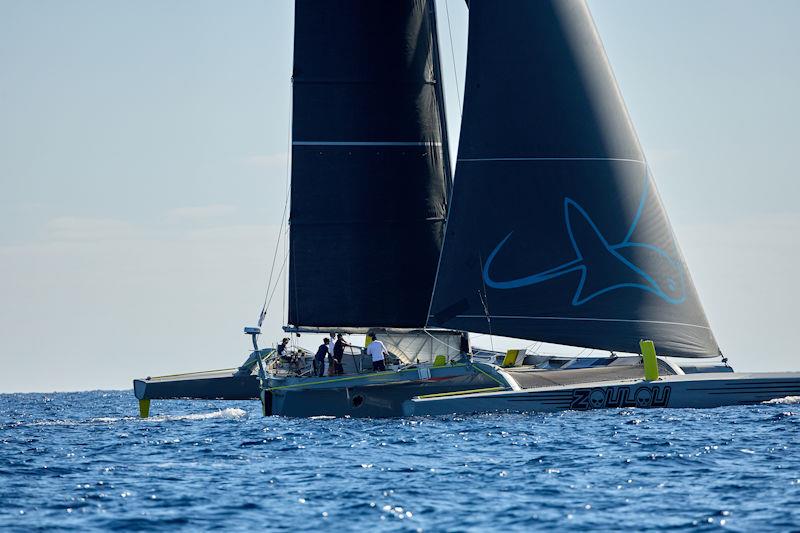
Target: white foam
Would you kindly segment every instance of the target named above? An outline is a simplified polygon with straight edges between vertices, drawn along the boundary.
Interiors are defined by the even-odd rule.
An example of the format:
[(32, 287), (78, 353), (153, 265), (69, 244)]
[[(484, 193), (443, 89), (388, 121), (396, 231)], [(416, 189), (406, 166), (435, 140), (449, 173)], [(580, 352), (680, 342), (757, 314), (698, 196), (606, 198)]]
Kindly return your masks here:
[(800, 396), (788, 396), (786, 397), (773, 399), (762, 402), (762, 403), (767, 404), (800, 404)]
[(97, 418), (92, 418), (87, 420), (75, 419), (66, 419), (44, 420), (37, 421), (21, 424), (28, 426), (75, 426), (85, 424), (94, 424), (99, 423), (104, 424), (108, 424), (124, 420), (134, 420), (139, 418), (133, 417), (118, 418), (110, 417), (99, 417)]
[(42, 420), (38, 421), (28, 422), (19, 423), (20, 426), (73, 426), (78, 425), (82, 422), (78, 420), (68, 420), (70, 419), (62, 420)]
[(184, 415), (164, 415), (156, 416), (146, 419), (149, 421), (161, 422), (166, 421), (194, 420), (204, 420), (220, 418), (240, 419), (246, 416), (247, 414), (245, 410), (237, 408), (227, 408), (209, 413), (200, 413)]
[(125, 417), (97, 417), (86, 420), (74, 419), (65, 419), (43, 420), (19, 423), (20, 426), (76, 426), (86, 424), (112, 424), (123, 421), (127, 422), (130, 421), (158, 422), (188, 420), (202, 420), (222, 418), (235, 419), (240, 419), (247, 416), (247, 411), (237, 408), (226, 408), (215, 412), (183, 415), (163, 415), (155, 416), (145, 419), (133, 416)]
[(95, 418), (91, 419), (92, 422), (105, 423), (111, 423), (116, 422), (120, 420), (120, 418), (108, 417), (98, 417), (100, 418)]

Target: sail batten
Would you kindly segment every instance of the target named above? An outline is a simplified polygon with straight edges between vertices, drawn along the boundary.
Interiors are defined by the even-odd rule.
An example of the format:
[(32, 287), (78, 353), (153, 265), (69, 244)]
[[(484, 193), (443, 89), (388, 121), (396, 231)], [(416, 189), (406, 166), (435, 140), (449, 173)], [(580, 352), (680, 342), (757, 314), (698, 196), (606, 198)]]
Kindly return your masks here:
[(442, 142), (410, 141), (293, 141), (291, 145), (298, 146), (442, 146)]
[(429, 315), (431, 325), (567, 345), (636, 353), (640, 339), (653, 339), (662, 354), (691, 357), (715, 356), (720, 353), (686, 266), (586, 4), (581, 0), (471, 0), (463, 117), (455, 183), (441, 258)]
[(644, 161), (633, 159), (599, 157), (540, 157), (493, 157), (471, 158), (461, 158), (457, 159), (457, 163), (468, 162), (485, 162), (508, 161), (615, 161), (630, 162), (646, 164)]
[(534, 320), (546, 320), (586, 322), (615, 322), (645, 324), (651, 324), (697, 328), (710, 330), (710, 327), (696, 324), (650, 320), (621, 319), (617, 318), (576, 317), (558, 316), (527, 316), (515, 315), (511, 316), (497, 315), (456, 315), (457, 318), (462, 318), (486, 320), (487, 318), (492, 319), (511, 319)]

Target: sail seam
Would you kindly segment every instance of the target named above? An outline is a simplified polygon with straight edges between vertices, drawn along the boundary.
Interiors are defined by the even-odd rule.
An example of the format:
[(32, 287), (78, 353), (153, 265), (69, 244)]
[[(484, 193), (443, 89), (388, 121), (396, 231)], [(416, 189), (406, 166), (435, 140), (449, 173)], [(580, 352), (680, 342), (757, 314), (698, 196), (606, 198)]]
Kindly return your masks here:
[(502, 161), (607, 161), (630, 162), (642, 164), (647, 164), (643, 161), (634, 159), (618, 158), (586, 157), (509, 157), (505, 158), (461, 158), (456, 161), (459, 162), (479, 162)]
[(354, 220), (343, 220), (337, 221), (333, 220), (317, 221), (292, 220), (292, 226), (326, 225), (363, 225), (368, 220), (371, 225), (388, 224), (410, 224), (417, 223), (440, 222), (444, 222), (446, 217), (439, 216), (437, 217), (418, 218), (398, 219), (377, 219)]
[(438, 146), (442, 146), (442, 142), (410, 141), (330, 141), (293, 141), (292, 145), (295, 146)]
[[(710, 330), (711, 327), (692, 324), (665, 321), (647, 320), (622, 319), (602, 318), (576, 317), (553, 317), (531, 316), (501, 315), (491, 315), (491, 318), (504, 319), (518, 319), (541, 320), (556, 320), (579, 321), (614, 322), (639, 323), (646, 323), (670, 325), (683, 326)], [(457, 318), (473, 318), (486, 319), (485, 315), (456, 315)]]
[(434, 79), (424, 79), (426, 80), (410, 79), (406, 80), (400, 79), (361, 80), (347, 79), (323, 79), (293, 78), (294, 84), (307, 85), (380, 85), (395, 86), (399, 84), (415, 86), (422, 84), (427, 85), (436, 85), (438, 82)]

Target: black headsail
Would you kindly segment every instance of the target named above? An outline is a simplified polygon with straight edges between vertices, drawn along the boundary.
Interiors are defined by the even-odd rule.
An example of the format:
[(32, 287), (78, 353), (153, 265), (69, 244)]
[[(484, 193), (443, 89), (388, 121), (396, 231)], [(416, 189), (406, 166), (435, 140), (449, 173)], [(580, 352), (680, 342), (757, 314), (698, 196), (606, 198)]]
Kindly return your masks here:
[(433, 0), (296, 0), (293, 87), (293, 130), (290, 226), (289, 323), (294, 326), (352, 328), (377, 326), (405, 328), (425, 325), (442, 239), (450, 180)]
[(429, 321), (431, 325), (593, 348), (637, 352), (639, 339), (652, 339), (662, 354), (693, 357), (714, 356), (719, 351), (669, 223), (587, 7), (582, 0), (471, 0), (467, 73), (463, 119), (453, 197)]

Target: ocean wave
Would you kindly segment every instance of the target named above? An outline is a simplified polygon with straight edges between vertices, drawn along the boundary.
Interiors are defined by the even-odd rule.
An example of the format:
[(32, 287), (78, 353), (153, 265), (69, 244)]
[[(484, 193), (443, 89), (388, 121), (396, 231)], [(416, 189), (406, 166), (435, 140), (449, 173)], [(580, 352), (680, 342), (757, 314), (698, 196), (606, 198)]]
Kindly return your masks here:
[(788, 396), (786, 397), (773, 399), (762, 402), (764, 404), (800, 404), (800, 396)]
[[(800, 530), (800, 508), (796, 504), (800, 475), (800, 454), (794, 453), (800, 440), (800, 407), (789, 405), (738, 406), (721, 409), (637, 410), (559, 414), (510, 414), (412, 419), (360, 419), (323, 421), (284, 417), (261, 417), (257, 401), (155, 401), (152, 419), (140, 419), (130, 390), (101, 397), (96, 393), (53, 394), (46, 404), (38, 397), (0, 396), (0, 503), (0, 531), (143, 529), (165, 529), (245, 531), (265, 522), (270, 529), (339, 530), (616, 530), (641, 528), (644, 515), (649, 529), (709, 529), (722, 526), (741, 531)], [(770, 402), (800, 404), (797, 397)], [(488, 502), (477, 511), (475, 502)]]

